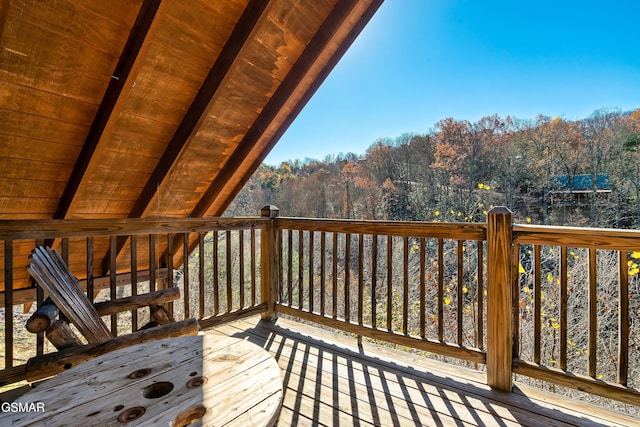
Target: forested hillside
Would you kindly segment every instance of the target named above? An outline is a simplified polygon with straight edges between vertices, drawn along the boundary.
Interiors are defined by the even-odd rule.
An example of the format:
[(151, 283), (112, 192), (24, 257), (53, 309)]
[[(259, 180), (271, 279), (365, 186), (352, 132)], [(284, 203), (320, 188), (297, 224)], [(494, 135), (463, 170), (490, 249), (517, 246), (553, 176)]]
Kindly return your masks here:
[(598, 110), (585, 120), (571, 121), (543, 116), (528, 121), (496, 116), (485, 117), (474, 123), (450, 118), (440, 120), (428, 134), (404, 134), (394, 139), (381, 139), (374, 142), (364, 155), (344, 154), (331, 155), (323, 160), (295, 160), (275, 166), (261, 165), (227, 211), (226, 215), (255, 215), (263, 204), (276, 204), (283, 216), (395, 220), (484, 222), (486, 213), (492, 206), (505, 205), (515, 211), (516, 221), (549, 224), (629, 228), (640, 227), (640, 109), (632, 112)]

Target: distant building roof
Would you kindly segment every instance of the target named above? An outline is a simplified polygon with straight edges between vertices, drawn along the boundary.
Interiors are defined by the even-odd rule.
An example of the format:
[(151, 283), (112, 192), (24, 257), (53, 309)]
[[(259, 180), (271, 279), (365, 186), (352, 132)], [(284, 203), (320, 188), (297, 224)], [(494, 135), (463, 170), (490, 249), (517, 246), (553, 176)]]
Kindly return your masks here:
[[(553, 191), (561, 192), (568, 191), (581, 192), (593, 190), (592, 185), (592, 181), (593, 175), (589, 174), (580, 174), (582, 175), (568, 176), (564, 175), (562, 176), (550, 177), (550, 186)], [(598, 174), (596, 177), (595, 191), (611, 191), (611, 186), (609, 176), (609, 174)]]

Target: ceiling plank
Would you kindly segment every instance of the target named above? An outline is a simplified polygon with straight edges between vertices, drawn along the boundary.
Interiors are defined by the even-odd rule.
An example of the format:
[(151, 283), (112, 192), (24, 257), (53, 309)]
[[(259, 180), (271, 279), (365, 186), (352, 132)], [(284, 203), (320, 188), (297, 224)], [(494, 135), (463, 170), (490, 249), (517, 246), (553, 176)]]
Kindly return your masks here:
[(246, 157), (253, 149), (269, 126), (297, 88), (324, 49), (329, 43), (350, 12), (358, 4), (356, 0), (345, 0), (337, 3), (327, 18), (309, 43), (284, 80), (279, 86), (274, 94), (256, 120), (203, 195), (190, 214), (191, 217), (201, 217), (205, 215), (226, 184), (234, 175)]
[(87, 136), (81, 152), (75, 165), (53, 219), (65, 219), (69, 214), (79, 189), (88, 170), (97, 147), (115, 113), (116, 105), (121, 96), (133, 68), (159, 8), (161, 0), (144, 0), (118, 63), (115, 69), (102, 101)]
[[(142, 217), (151, 204), (159, 188), (164, 182), (189, 140), (208, 107), (214, 94), (215, 94), (241, 50), (251, 39), (257, 23), (263, 14), (270, 2), (262, 0), (250, 0), (206, 78), (201, 86), (192, 103), (143, 189), (130, 212), (127, 218), (138, 218)], [(116, 256), (120, 255), (128, 239), (124, 237), (118, 238)], [(110, 257), (108, 252), (102, 261), (103, 271), (108, 268)]]

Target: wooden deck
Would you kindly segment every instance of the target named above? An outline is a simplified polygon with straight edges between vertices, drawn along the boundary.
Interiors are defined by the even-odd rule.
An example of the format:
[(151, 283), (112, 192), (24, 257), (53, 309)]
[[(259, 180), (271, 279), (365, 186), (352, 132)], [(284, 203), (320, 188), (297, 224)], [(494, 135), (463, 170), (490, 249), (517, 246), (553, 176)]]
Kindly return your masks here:
[(208, 333), (218, 333), (243, 338), (260, 345), (274, 355), (281, 369), (284, 386), (284, 399), (278, 425), (377, 426), (609, 426), (640, 425), (639, 419), (608, 411), (587, 404), (556, 397), (539, 391), (520, 387), (513, 393), (493, 392), (485, 383), (484, 373), (426, 360), (417, 356), (367, 343), (359, 348), (355, 339), (290, 320), (280, 319), (273, 323), (261, 322), (257, 316), (212, 329)]

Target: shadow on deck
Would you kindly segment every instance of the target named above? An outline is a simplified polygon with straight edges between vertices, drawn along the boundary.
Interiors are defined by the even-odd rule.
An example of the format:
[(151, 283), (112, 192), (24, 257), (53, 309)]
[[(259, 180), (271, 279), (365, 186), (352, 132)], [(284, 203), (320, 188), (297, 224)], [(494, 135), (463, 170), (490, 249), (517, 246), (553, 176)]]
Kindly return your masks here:
[(480, 372), (428, 360), (411, 354), (365, 343), (359, 348), (355, 339), (286, 319), (279, 319), (274, 323), (260, 321), (257, 316), (212, 329), (207, 333), (219, 333), (246, 339), (268, 350), (277, 360), (282, 372), (284, 387), (284, 400), (278, 425), (375, 426), (516, 426), (617, 426), (640, 425), (640, 420), (583, 403), (535, 390), (522, 387), (511, 393), (493, 391), (484, 383), (485, 375)]

